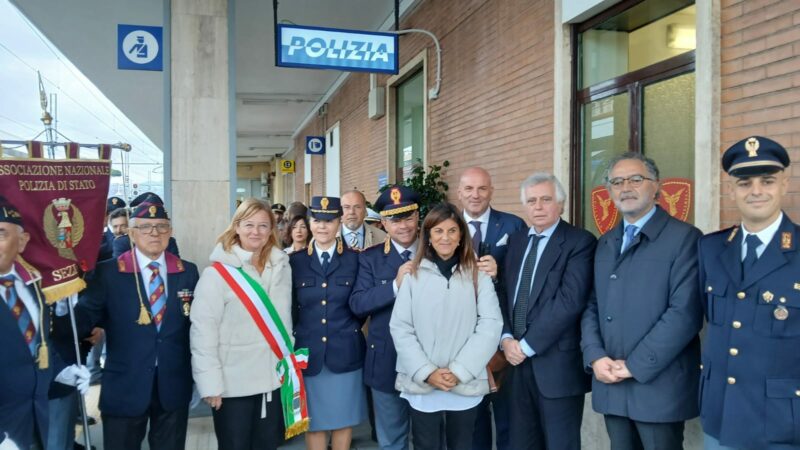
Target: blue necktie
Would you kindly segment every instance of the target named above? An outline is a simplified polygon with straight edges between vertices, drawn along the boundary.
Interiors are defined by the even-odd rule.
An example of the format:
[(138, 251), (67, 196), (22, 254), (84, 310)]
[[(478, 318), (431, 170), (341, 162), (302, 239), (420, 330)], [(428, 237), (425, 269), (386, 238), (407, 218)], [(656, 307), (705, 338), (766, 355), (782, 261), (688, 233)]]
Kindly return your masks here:
[(330, 256), (328, 252), (323, 252), (321, 255), (323, 261), (322, 262), (322, 268), (324, 273), (327, 273), (329, 266), (329, 262)]
[(754, 234), (749, 234), (745, 239), (747, 246), (747, 250), (746, 255), (742, 263), (742, 277), (744, 278), (748, 272), (752, 269), (756, 262), (758, 258), (756, 250), (762, 243), (758, 236)]
[(401, 253), (401, 257), (405, 263), (406, 262), (409, 261), (411, 257), (411, 252), (410, 250), (406, 250)]
[(149, 282), (149, 300), (154, 323), (159, 331), (166, 308), (166, 299), (165, 286), (162, 277), (160, 276), (159, 263), (157, 262), (152, 262), (147, 266), (152, 272)]
[(360, 248), (359, 241), (359, 233), (354, 231), (355, 232), (350, 232), (349, 237), (348, 246), (351, 248), (356, 249)]
[(527, 256), (524, 261), (519, 287), (513, 309), (513, 315), (512, 332), (515, 339), (519, 340), (524, 334), (527, 327), (527, 315), (528, 303), (537, 256), (538, 246), (539, 241), (545, 237), (541, 235), (530, 235), (532, 242), (531, 248)]
[(6, 302), (14, 318), (17, 322), (19, 329), (22, 334), (31, 354), (34, 355), (36, 347), (36, 330), (30, 314), (22, 301), (19, 297), (15, 287), (15, 278), (12, 274), (4, 277), (0, 278), (0, 284), (6, 288), (5, 297)]
[(627, 225), (625, 228), (625, 238), (626, 240), (622, 248), (621, 254), (625, 252), (633, 243), (638, 227), (634, 225)]

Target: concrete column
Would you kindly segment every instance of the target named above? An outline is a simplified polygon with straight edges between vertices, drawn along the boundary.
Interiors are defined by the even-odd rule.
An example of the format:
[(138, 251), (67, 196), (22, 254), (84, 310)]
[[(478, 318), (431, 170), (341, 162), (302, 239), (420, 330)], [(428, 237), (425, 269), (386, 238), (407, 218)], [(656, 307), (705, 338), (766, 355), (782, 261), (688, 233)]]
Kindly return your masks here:
[(208, 258), (218, 236), (226, 227), (230, 219), (231, 166), (229, 132), (229, 100), (228, 7), (227, 0), (171, 0), (171, 166), (170, 170), (174, 234), (179, 244), (182, 257), (203, 267), (208, 265)]

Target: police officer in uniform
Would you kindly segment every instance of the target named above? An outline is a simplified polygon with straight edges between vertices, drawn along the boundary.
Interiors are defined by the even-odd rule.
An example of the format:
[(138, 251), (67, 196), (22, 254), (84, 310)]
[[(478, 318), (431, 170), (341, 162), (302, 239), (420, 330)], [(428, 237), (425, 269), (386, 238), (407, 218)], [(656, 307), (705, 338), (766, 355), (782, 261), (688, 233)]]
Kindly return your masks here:
[(327, 432), (331, 432), (331, 449), (336, 450), (349, 450), (353, 428), (366, 419), (367, 406), (362, 372), (365, 349), (365, 342), (361, 327), (362, 323), (352, 312), (348, 303), (358, 270), (358, 252), (345, 247), (341, 238), (337, 238), (342, 210), (339, 197), (313, 197), (309, 211), (310, 227), (314, 237), (307, 249), (293, 253), (290, 258), (293, 282), (293, 317), (296, 348), (309, 348), (309, 361), (304, 373), (311, 423), (305, 438), (308, 450), (324, 450), (328, 448)]
[(700, 279), (708, 328), (702, 359), (700, 402), (706, 449), (800, 449), (800, 292), (800, 229), (780, 208), (789, 186), (789, 155), (783, 146), (768, 138), (753, 136), (738, 142), (726, 150), (722, 158), (722, 167), (730, 176), (730, 194), (741, 214), (741, 224), (703, 237), (699, 244)]
[(359, 270), (356, 286), (350, 298), (350, 305), (353, 312), (363, 319), (369, 317), (370, 321), (364, 369), (364, 383), (371, 388), (375, 413), (378, 442), (381, 450), (404, 450), (408, 449), (409, 409), (407, 401), (401, 398), (395, 387), (397, 354), (389, 331), (389, 324), (396, 295), (404, 277), (412, 270), (412, 260), (417, 250), (417, 235), (419, 223), (418, 194), (405, 186), (391, 186), (384, 191), (375, 203), (375, 209), (382, 215), (382, 223), (388, 235), (384, 243), (368, 248), (359, 255)]
[(85, 336), (97, 323), (103, 323), (106, 335), (107, 358), (103, 373), (99, 407), (102, 413), (104, 449), (139, 450), (149, 424), (149, 448), (171, 450), (184, 448), (187, 426), (189, 404), (192, 394), (191, 354), (189, 345), (190, 307), (194, 289), (199, 277), (196, 266), (166, 251), (171, 232), (170, 220), (162, 203), (155, 201), (140, 202), (131, 215), (129, 234), (136, 247), (116, 259), (99, 263), (75, 310), (79, 328)]

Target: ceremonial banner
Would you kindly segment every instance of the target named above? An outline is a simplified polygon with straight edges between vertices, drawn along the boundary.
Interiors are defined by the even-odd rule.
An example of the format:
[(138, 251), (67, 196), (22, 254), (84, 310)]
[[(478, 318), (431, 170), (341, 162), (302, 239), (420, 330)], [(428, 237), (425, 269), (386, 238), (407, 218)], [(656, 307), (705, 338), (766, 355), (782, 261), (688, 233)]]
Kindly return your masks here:
[[(24, 259), (38, 270), (42, 277), (42, 291), (45, 295), (48, 303), (78, 292), (86, 287), (81, 274), (94, 268), (102, 238), (107, 193), (109, 188), (111, 165), (111, 160), (48, 159), (34, 158), (29, 159), (8, 158), (0, 160), (0, 191), (20, 212), (23, 218), (25, 231), (30, 234), (30, 240), (24, 252)], [(38, 143), (32, 143), (29, 148), (36, 148)]]

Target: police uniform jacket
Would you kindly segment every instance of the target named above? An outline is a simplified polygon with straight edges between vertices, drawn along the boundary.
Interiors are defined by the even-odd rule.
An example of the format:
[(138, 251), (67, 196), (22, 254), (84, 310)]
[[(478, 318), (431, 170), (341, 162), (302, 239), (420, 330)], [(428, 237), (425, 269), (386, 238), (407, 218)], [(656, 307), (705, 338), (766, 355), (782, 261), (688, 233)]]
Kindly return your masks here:
[(82, 294), (75, 310), (79, 329), (87, 337), (93, 327), (102, 322), (106, 334), (107, 358), (104, 366), (99, 407), (104, 414), (127, 417), (144, 415), (151, 401), (153, 385), (157, 378), (159, 398), (162, 407), (168, 411), (187, 407), (191, 398), (192, 386), (192, 375), (190, 361), (189, 333), (190, 319), (182, 303), (189, 302), (199, 277), (196, 266), (165, 251), (166, 269), (161, 272), (162, 278), (166, 275), (167, 299), (160, 331), (154, 322), (143, 326), (137, 323), (140, 313), (140, 301), (136, 285), (137, 279), (145, 308), (150, 312), (150, 304), (147, 295), (148, 280), (144, 280), (140, 270), (136, 276), (133, 269), (139, 269), (134, 253), (130, 250), (118, 258), (100, 263)]
[(350, 298), (350, 309), (359, 317), (363, 319), (370, 317), (369, 329), (364, 367), (364, 384), (381, 392), (391, 393), (395, 392), (396, 366), (397, 355), (389, 329), (389, 324), (395, 299), (393, 284), (398, 268), (405, 262), (391, 243), (389, 253), (385, 253), (383, 245), (376, 245), (359, 254), (359, 267), (356, 285)]
[(323, 271), (317, 251), (312, 244), (312, 255), (304, 250), (293, 253), (289, 258), (292, 269), (292, 302), (296, 348), (309, 348), (309, 357), (308, 366), (304, 373), (309, 376), (317, 375), (322, 369), (323, 365), (335, 373), (344, 373), (362, 368), (365, 350), (365, 341), (361, 328), (362, 322), (350, 309), (349, 300), (358, 272), (358, 252), (345, 248), (340, 255), (335, 249), (327, 271)]
[(767, 449), (799, 449), (800, 445), (800, 253), (798, 249), (798, 227), (784, 214), (778, 230), (750, 271), (742, 274), (742, 233), (739, 226), (705, 236), (699, 243), (700, 278), (708, 327), (703, 354), (700, 388), (701, 418), (704, 432), (717, 438), (722, 445), (738, 448)]
[(601, 383), (595, 377), (592, 381), (592, 401), (595, 412), (625, 417), (642, 422), (661, 423), (682, 421), (698, 416), (697, 394), (700, 352), (699, 332), (702, 325), (702, 312), (698, 286), (697, 241), (702, 233), (696, 228), (672, 217), (656, 205), (656, 211), (634, 238), (630, 246), (620, 255), (624, 222), (599, 238), (594, 259), (594, 292), (582, 317), (582, 347), (585, 365), (591, 374), (591, 362), (604, 356), (624, 360), (633, 377), (614, 384)]
[[(5, 437), (4, 433), (23, 450), (29, 448), (34, 441), (34, 423), (38, 430), (41, 442), (45, 443), (48, 432), (48, 390), (52, 379), (64, 366), (54, 350), (49, 338), (51, 326), (51, 307), (44, 306), (43, 322), (39, 325), (45, 328), (45, 337), (48, 341), (49, 359), (49, 368), (39, 369), (36, 360), (31, 354), (19, 329), (17, 322), (3, 300), (0, 300), (0, 342), (3, 346), (0, 355), (0, 440)], [(39, 274), (17, 262), (15, 268), (17, 274), (27, 286), (32, 298), (37, 301)], [(36, 341), (40, 342), (41, 334), (37, 325)], [(38, 291), (43, 301), (45, 295)], [(31, 318), (38, 322), (38, 317)]]

